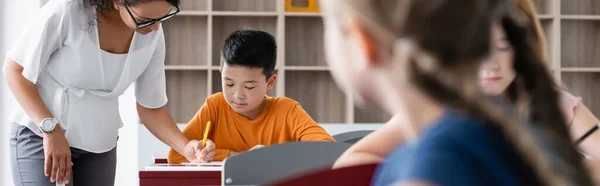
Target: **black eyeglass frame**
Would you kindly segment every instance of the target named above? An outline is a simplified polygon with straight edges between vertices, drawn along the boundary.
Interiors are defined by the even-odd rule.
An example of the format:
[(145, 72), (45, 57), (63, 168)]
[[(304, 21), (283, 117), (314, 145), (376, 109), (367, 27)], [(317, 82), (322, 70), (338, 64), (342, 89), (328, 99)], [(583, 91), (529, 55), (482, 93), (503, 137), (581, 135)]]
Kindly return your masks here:
[(136, 25), (137, 28), (144, 28), (152, 25), (156, 23), (157, 22), (162, 22), (169, 19), (173, 17), (180, 12), (180, 10), (178, 6), (174, 6), (176, 9), (176, 11), (172, 13), (166, 15), (162, 17), (157, 19), (153, 19), (139, 23), (135, 17), (132, 13), (127, 5), (123, 6), (125, 7), (128, 13)]

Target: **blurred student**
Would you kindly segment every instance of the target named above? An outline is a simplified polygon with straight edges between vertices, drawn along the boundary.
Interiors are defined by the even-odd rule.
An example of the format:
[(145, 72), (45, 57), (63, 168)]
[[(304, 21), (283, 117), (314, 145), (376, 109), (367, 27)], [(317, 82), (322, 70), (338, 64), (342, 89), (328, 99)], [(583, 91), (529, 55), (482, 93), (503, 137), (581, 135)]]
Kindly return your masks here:
[[(198, 151), (202, 161), (221, 161), (228, 157), (250, 150), (270, 145), (288, 142), (301, 141), (335, 141), (332, 137), (307, 114), (298, 102), (285, 97), (270, 97), (265, 94), (275, 86), (276, 78), (275, 70), (276, 60), (276, 42), (273, 36), (263, 31), (242, 29), (234, 32), (226, 39), (222, 52), (221, 73), (223, 92), (216, 93), (209, 97), (199, 111), (186, 126), (182, 131), (189, 140), (201, 140), (208, 120), (212, 124), (208, 140), (204, 149), (200, 144), (194, 147), (193, 151)], [(169, 163), (179, 163), (189, 161), (173, 149), (169, 153), (168, 159)]]
[[(519, 65), (513, 65), (514, 57), (514, 50), (507, 40), (506, 35), (502, 29), (495, 29), (492, 35), (492, 58), (485, 63), (480, 71), (480, 81), (482, 89), (489, 95), (506, 95), (506, 99), (520, 107), (516, 100), (516, 84), (515, 79), (520, 78), (519, 82), (531, 84), (540, 71), (523, 71), (523, 69), (545, 69), (544, 63), (536, 64), (521, 61)], [(402, 120), (402, 116), (397, 114), (380, 129), (367, 136), (355, 144), (338, 159), (334, 166), (336, 168), (355, 165), (379, 162), (398, 145), (404, 142), (405, 135), (398, 135), (397, 131), (410, 132), (406, 127), (406, 122)], [(559, 98), (559, 105), (574, 142), (581, 141), (578, 145), (584, 152), (595, 158), (600, 156), (599, 148), (595, 148), (600, 141), (600, 132), (596, 132), (594, 128), (599, 122), (594, 115), (576, 98), (567, 92), (561, 90)], [(528, 38), (537, 43), (535, 52), (544, 60), (547, 55), (545, 38), (533, 4), (530, 0), (517, 0), (517, 7), (523, 12), (530, 23)], [(545, 105), (539, 105), (540, 102), (545, 103), (547, 98), (545, 94), (547, 90), (554, 87), (542, 87), (538, 86), (534, 89), (525, 91), (530, 95), (539, 95), (526, 97), (520, 100), (521, 105), (527, 100), (538, 103), (530, 105), (528, 113), (532, 114), (544, 111)], [(550, 117), (537, 117), (536, 122), (541, 124), (548, 123), (554, 123), (555, 119), (552, 114), (543, 114)], [(520, 68), (521, 74), (515, 74), (515, 68)], [(586, 137), (587, 132), (591, 134)]]
[[(507, 35), (504, 31), (498, 29), (492, 34), (494, 43), (492, 55), (492, 59), (485, 62), (479, 72), (480, 85), (485, 93), (489, 95), (504, 97), (509, 103), (514, 104), (517, 108), (522, 109), (528, 108), (527, 114), (534, 122), (543, 125), (558, 125), (565, 124), (571, 135), (572, 140), (583, 152), (595, 159), (600, 158), (600, 133), (597, 129), (599, 122), (598, 118), (581, 102), (581, 99), (576, 97), (562, 89), (554, 83), (549, 86), (541, 86), (538, 82), (540, 76), (548, 73), (545, 63), (531, 63), (531, 61), (523, 60), (519, 61), (515, 60), (517, 48), (513, 47), (508, 40)], [(528, 38), (537, 43), (536, 53), (543, 59), (547, 58), (547, 46), (542, 27), (533, 4), (530, 0), (518, 0), (518, 6), (532, 24)], [(555, 89), (559, 91), (559, 106), (565, 122), (555, 122), (557, 118), (547, 114), (545, 110), (548, 98), (546, 92), (550, 89)], [(534, 61), (532, 62), (544, 62), (542, 61)]]
[[(510, 40), (519, 46), (517, 60), (531, 60), (535, 62), (541, 60), (521, 37), (527, 30), (512, 12), (511, 6), (507, 7), (508, 1), (498, 0), (472, 0), (464, 1), (442, 0), (331, 0), (322, 2), (325, 14), (325, 34), (328, 58), (335, 78), (342, 87), (353, 89), (364, 101), (377, 104), (405, 122), (406, 130), (396, 130), (396, 135), (404, 135), (405, 142), (390, 153), (376, 173), (373, 185), (397, 184), (402, 185), (593, 185), (590, 178), (570, 139), (563, 123), (562, 128), (548, 125), (530, 125), (518, 117), (517, 113), (503, 107), (482, 94), (477, 82), (477, 73), (482, 62), (490, 55), (492, 23), (502, 23), (494, 26), (493, 30), (504, 28), (511, 31)], [(549, 88), (547, 96), (549, 114), (553, 114), (563, 122), (558, 105), (558, 91)], [(550, 87), (552, 80), (547, 73), (538, 82)], [(353, 74), (361, 74), (360, 78)]]

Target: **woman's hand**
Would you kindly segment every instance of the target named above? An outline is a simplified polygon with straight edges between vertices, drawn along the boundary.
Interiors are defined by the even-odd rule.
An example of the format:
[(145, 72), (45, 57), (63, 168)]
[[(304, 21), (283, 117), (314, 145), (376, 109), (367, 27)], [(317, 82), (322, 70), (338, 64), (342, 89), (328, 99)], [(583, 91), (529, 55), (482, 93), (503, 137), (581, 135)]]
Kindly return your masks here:
[[(22, 74), (24, 69), (25, 68), (15, 61), (8, 58), (3, 67), (4, 78), (9, 88), (15, 97), (19, 104), (34, 123), (40, 123), (45, 118), (53, 118), (52, 114), (44, 103), (35, 84), (26, 79)], [(69, 182), (72, 164), (71, 161), (71, 154), (69, 145), (59, 125), (57, 125), (56, 129), (50, 133), (44, 133), (43, 143), (45, 156), (45, 168), (44, 172), (46, 176), (51, 176), (50, 181), (53, 182), (58, 181), (59, 183)]]
[(43, 143), (45, 158), (45, 176), (50, 176), (50, 180), (52, 183), (57, 182), (60, 184), (67, 184), (69, 183), (72, 165), (71, 158), (71, 153), (69, 144), (62, 130), (58, 124), (52, 132), (43, 134)]
[(185, 149), (184, 156), (191, 162), (209, 162), (213, 160), (215, 155), (215, 146), (214, 142), (208, 139), (206, 142), (206, 146), (202, 149), (202, 142), (197, 140), (191, 140), (188, 144)]

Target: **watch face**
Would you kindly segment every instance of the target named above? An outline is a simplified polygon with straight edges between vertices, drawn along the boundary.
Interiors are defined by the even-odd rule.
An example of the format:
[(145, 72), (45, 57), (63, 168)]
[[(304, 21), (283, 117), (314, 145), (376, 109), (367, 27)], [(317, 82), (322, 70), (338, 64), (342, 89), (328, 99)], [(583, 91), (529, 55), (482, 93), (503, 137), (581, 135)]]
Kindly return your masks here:
[(42, 124), (41, 128), (47, 131), (52, 130), (54, 123), (52, 120), (44, 120), (42, 123)]

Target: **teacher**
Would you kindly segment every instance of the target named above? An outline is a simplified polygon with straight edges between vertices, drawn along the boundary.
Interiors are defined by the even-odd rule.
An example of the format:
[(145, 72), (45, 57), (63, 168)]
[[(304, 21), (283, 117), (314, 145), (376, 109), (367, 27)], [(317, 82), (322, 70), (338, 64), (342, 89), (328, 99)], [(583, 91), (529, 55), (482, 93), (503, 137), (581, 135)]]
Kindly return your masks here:
[(194, 147), (199, 142), (188, 140), (180, 131), (165, 106), (167, 102), (164, 65), (165, 55), (165, 44), (163, 30), (160, 23), (176, 15), (179, 11), (179, 0), (51, 0), (34, 15), (33, 15), (17, 42), (7, 54), (8, 58), (3, 68), (6, 82), (20, 105), (11, 116), (11, 165), (15, 185), (51, 186), (57, 183), (71, 185), (99, 186), (114, 185), (116, 164), (116, 146), (118, 138), (118, 129), (123, 126), (118, 108), (118, 98), (135, 81), (135, 94), (137, 102), (137, 110), (143, 124), (159, 139), (192, 161), (195, 157)]

